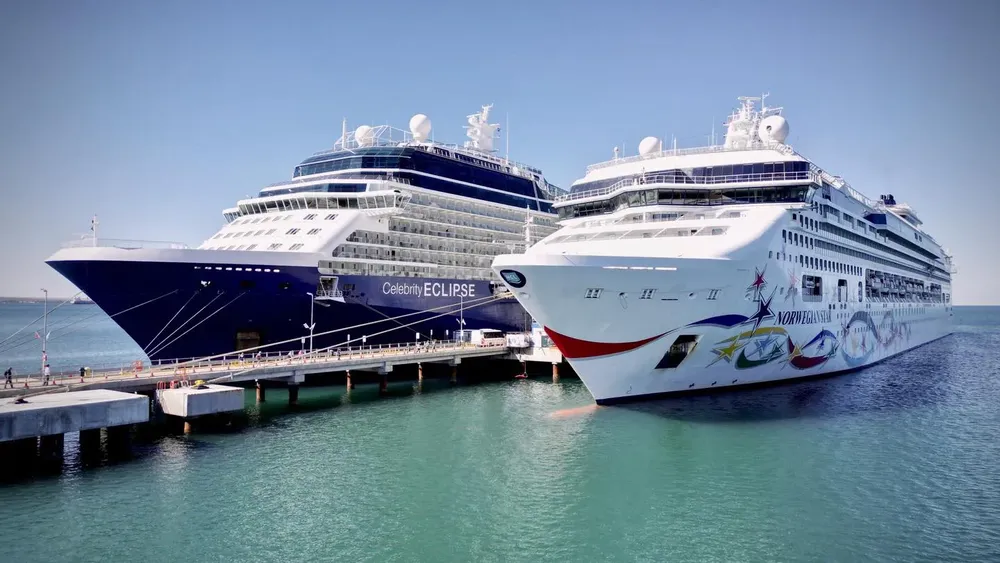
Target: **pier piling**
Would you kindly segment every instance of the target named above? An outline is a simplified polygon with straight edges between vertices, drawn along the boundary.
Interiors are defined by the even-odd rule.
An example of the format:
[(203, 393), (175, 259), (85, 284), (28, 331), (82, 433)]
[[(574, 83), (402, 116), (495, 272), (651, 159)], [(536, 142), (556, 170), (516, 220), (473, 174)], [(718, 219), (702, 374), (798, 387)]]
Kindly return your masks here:
[(288, 389), (289, 395), (288, 399), (289, 405), (294, 405), (298, 403), (299, 384), (289, 384)]
[(262, 381), (257, 380), (256, 385), (256, 400), (259, 404), (265, 402), (265, 389)]
[(64, 434), (58, 434), (41, 436), (39, 443), (39, 457), (46, 460), (55, 460), (63, 458), (64, 444)]
[(101, 428), (89, 429), (81, 430), (79, 434), (79, 445), (81, 453), (85, 455), (98, 451), (100, 449), (101, 437)]

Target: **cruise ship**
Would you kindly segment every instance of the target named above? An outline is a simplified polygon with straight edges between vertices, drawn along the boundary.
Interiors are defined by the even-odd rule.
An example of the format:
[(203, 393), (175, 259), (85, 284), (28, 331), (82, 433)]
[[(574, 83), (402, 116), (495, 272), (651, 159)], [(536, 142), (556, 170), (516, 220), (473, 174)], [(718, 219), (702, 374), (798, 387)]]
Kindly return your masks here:
[(563, 353), (599, 404), (677, 393), (705, 391), (856, 370), (951, 333), (951, 257), (924, 228), (914, 209), (887, 193), (873, 201), (786, 144), (789, 127), (781, 108), (765, 107), (765, 97), (739, 97), (740, 104), (728, 119), (724, 144), (690, 149), (665, 148), (655, 136), (642, 139), (638, 155), (619, 158), (593, 165), (555, 202), (561, 228), (522, 254), (496, 257), (492, 267)]
[(547, 181), (540, 170), (497, 155), (493, 145), (499, 133), (498, 124), (489, 122), (490, 105), (467, 117), (467, 141), (462, 147), (433, 141), (429, 117), (417, 113), (405, 131), (386, 126), (360, 126), (349, 132), (346, 124), (332, 149), (315, 154), (295, 166), (292, 179), (266, 187), (223, 212), (223, 227), (195, 249), (176, 244), (98, 239), (96, 217), (89, 236), (59, 250), (46, 262), (81, 290), (114, 319), (154, 361), (208, 357), (242, 350), (289, 351), (312, 350), (344, 344), (375, 344), (447, 338), (460, 329), (524, 330), (532, 321), (489, 268), (495, 255), (520, 251), (556, 230), (553, 198), (565, 192)]

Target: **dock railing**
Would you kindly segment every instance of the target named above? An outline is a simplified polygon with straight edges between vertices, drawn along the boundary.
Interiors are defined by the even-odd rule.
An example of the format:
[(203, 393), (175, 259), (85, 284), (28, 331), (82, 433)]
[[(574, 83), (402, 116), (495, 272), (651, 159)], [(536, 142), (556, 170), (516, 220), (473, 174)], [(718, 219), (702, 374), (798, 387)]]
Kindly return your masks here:
[[(307, 366), (330, 363), (332, 371), (337, 371), (335, 363), (339, 360), (351, 360), (398, 357), (416, 353), (456, 351), (476, 349), (498, 349), (507, 347), (504, 339), (493, 339), (479, 344), (449, 340), (428, 340), (405, 343), (342, 346), (310, 352), (305, 350), (277, 352), (268, 352), (225, 355), (221, 358), (210, 360), (195, 358), (180, 358), (149, 361), (145, 359), (128, 362), (114, 362), (85, 366), (84, 383), (101, 379), (132, 377), (136, 378), (175, 375), (192, 379), (195, 375), (203, 379), (215, 374), (222, 375), (228, 371), (287, 366)], [(81, 384), (80, 368), (61, 368), (50, 370), (49, 385)], [(13, 380), (15, 388), (44, 386), (44, 375), (36, 372), (28, 374), (15, 374)]]

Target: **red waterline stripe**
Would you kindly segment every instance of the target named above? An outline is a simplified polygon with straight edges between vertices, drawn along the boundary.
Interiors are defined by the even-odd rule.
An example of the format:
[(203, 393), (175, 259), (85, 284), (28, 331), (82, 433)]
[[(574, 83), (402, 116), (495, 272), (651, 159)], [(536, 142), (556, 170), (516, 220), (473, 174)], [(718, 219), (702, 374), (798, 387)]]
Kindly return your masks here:
[(570, 358), (588, 358), (621, 353), (638, 348), (663, 336), (665, 333), (641, 340), (630, 342), (598, 342), (579, 339), (558, 333), (548, 327), (543, 328), (565, 357)]

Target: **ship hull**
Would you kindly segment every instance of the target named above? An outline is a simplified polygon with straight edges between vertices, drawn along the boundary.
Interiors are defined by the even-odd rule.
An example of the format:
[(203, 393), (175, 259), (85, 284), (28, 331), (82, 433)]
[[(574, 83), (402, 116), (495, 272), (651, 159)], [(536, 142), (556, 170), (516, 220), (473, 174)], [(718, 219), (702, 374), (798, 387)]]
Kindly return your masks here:
[[(856, 295), (826, 295), (816, 301), (805, 301), (797, 290), (787, 291), (791, 274), (773, 262), (771, 267), (729, 260), (667, 259), (643, 268), (608, 268), (608, 259), (573, 256), (572, 262), (559, 255), (501, 256), (494, 263), (495, 271), (515, 270), (524, 283), (511, 288), (532, 317), (543, 326), (599, 404), (603, 404), (694, 392), (701, 392), (837, 374), (860, 369), (950, 334), (952, 311), (948, 304), (937, 302), (868, 302)], [(644, 298), (643, 288), (663, 288)]]
[(463, 326), (468, 329), (491, 328), (507, 331), (523, 330), (527, 323), (523, 308), (513, 298), (493, 298), (491, 284), (484, 281), (363, 276), (339, 276), (338, 287), (347, 289), (330, 298), (312, 298), (309, 293), (318, 295), (319, 273), (315, 266), (257, 263), (244, 267), (237, 261), (211, 263), (207, 254), (204, 260), (171, 261), (157, 255), (156, 259), (87, 259), (57, 254), (47, 263), (84, 292), (140, 346), (152, 361), (168, 361), (213, 356), (259, 347), (269, 353), (310, 349), (310, 331), (303, 326), (315, 322), (311, 346), (315, 349), (338, 345), (352, 339), (351, 345), (412, 342), (420, 338), (446, 339)]

